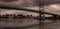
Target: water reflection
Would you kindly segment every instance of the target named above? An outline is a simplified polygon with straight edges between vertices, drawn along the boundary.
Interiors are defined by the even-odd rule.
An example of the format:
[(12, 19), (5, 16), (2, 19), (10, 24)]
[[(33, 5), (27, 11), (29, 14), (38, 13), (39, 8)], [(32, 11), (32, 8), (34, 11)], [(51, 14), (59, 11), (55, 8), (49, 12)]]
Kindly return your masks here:
[(7, 18), (3, 19), (5, 18), (0, 18), (0, 24), (3, 28), (4, 26), (7, 27), (15, 27), (20, 26), (20, 27), (33, 25), (39, 24), (39, 20), (29, 19), (5, 19)]

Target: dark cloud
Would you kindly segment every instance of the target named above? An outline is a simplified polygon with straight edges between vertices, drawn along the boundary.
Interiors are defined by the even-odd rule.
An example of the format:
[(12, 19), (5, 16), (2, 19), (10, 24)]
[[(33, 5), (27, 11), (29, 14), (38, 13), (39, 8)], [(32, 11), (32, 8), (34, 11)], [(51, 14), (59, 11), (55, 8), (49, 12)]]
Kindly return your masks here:
[(41, 1), (37, 0), (18, 0), (18, 1), (6, 3), (4, 1), (4, 3), (0, 1), (0, 6), (1, 6), (5, 5), (3, 6), (15, 7), (19, 8), (22, 7), (23, 8), (24, 7), (35, 8), (33, 9), (37, 8), (38, 10), (39, 6), (39, 2)]
[[(60, 0), (0, 0), (1, 1), (6, 3), (6, 2), (14, 2), (14, 1), (17, 1), (14, 3), (15, 6), (15, 3), (16, 3), (16, 5), (20, 5), (20, 6), (39, 6), (39, 4), (42, 6), (44, 5), (50, 5), (50, 4), (60, 3)], [(19, 3), (18, 1), (20, 1)], [(13, 4), (13, 3), (12, 4)]]
[[(0, 2), (2, 2), (9, 4), (10, 2), (10, 5), (14, 5), (25, 6), (38, 6), (40, 1), (38, 0), (0, 0)], [(13, 2), (14, 1), (16, 2)], [(9, 3), (7, 3), (7, 2), (8, 2)]]
[(45, 5), (55, 4), (59, 3), (60, 5), (60, 0), (40, 0), (39, 4), (42, 6), (44, 5), (47, 6)]
[(0, 0), (0, 1), (5, 2), (9, 2), (18, 1), (16, 0)]
[(34, 6), (39, 6), (39, 2), (41, 1), (37, 0), (30, 0), (32, 1), (26, 0), (28, 1), (21, 2), (23, 3), (19, 5), (22, 6), (27, 6), (25, 7)]

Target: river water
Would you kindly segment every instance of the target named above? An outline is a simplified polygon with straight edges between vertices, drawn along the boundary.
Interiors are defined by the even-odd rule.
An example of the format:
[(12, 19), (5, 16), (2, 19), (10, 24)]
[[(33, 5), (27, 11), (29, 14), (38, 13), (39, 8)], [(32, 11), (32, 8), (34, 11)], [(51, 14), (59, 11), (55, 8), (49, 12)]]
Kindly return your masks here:
[(0, 18), (0, 28), (5, 27), (26, 27), (27, 28), (27, 26), (35, 26), (33, 27), (28, 27), (30, 29), (31, 28), (32, 29), (37, 27), (38, 29), (39, 24), (39, 20), (29, 19), (12, 19)]

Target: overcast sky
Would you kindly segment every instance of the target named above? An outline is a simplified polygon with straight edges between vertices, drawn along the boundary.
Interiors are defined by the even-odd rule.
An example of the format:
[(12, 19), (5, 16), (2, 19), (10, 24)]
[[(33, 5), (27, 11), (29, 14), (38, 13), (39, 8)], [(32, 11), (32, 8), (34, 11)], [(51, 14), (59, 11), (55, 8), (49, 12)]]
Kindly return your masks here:
[[(3, 6), (8, 6), (6, 5), (11, 6), (20, 7), (24, 7), (30, 9), (39, 10), (39, 8), (38, 1), (40, 0), (0, 0), (0, 6), (5, 5)], [(11, 9), (13, 10), (4, 9), (0, 9), (0, 14), (7, 14), (5, 13), (10, 14), (15, 14), (13, 13), (18, 14), (30, 14), (28, 15), (32, 14), (33, 15), (34, 13), (34, 16), (40, 15), (38, 13), (30, 12), (23, 11), (17, 10), (15, 10)]]
[[(19, 7), (23, 7), (36, 10), (39, 10), (39, 5), (38, 4), (42, 2), (43, 2), (47, 5), (44, 6), (44, 11), (47, 12), (56, 14), (60, 14), (60, 3), (59, 5), (60, 1), (60, 0), (15, 0), (7, 2), (9, 1), (7, 0), (8, 1), (0, 0), (0, 5), (6, 5), (4, 6), (9, 5)], [(10, 11), (9, 11), (10, 13), (12, 12)], [(51, 5), (51, 3), (52, 3), (52, 4)], [(6, 12), (7, 12), (7, 11), (6, 10)], [(18, 11), (17, 10), (17, 12), (18, 12)]]
[(45, 0), (44, 3), (45, 3), (44, 10), (46, 12), (56, 14), (60, 15), (60, 0)]

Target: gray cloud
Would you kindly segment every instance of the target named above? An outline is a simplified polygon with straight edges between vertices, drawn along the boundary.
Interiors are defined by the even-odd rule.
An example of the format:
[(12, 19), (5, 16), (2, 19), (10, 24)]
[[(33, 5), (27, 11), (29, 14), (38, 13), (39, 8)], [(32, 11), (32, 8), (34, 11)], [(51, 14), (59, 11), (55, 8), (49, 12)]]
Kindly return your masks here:
[(16, 0), (0, 0), (2, 2), (7, 2), (5, 3), (11, 2), (18, 1)]
[[(1, 4), (0, 5), (3, 4), (1, 5), (5, 4), (6, 6), (6, 4), (10, 5), (21, 6), (38, 6), (39, 2), (39, 0), (16, 0), (14, 3), (13, 1), (15, 0), (11, 0), (12, 2), (9, 2), (10, 1), (9, 0), (5, 0), (6, 2), (1, 2), (4, 1), (4, 0), (0, 0)], [(6, 3), (8, 1), (9, 3)]]

